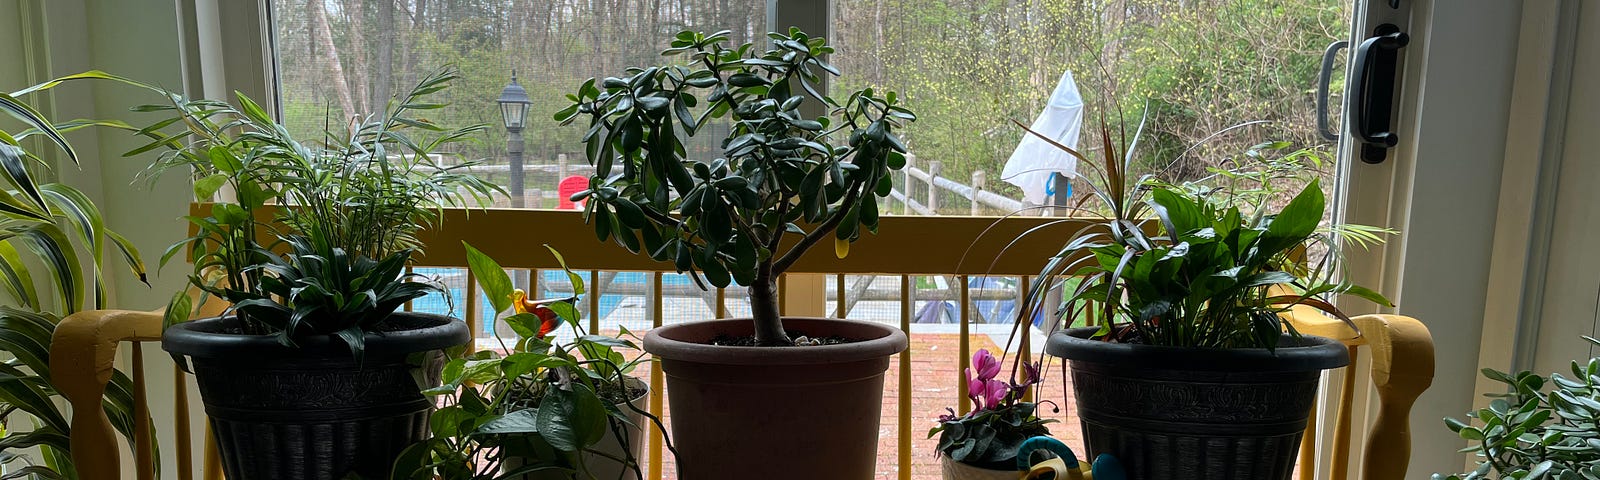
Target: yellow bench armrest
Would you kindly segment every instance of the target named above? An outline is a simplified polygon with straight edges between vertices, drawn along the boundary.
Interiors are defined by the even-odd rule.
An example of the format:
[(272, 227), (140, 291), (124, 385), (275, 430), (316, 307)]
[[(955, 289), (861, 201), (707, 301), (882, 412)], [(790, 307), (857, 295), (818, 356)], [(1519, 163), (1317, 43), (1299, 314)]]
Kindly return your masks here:
[[(113, 480), (120, 477), (119, 453), (114, 431), (103, 409), (103, 396), (112, 376), (118, 343), (125, 341), (137, 342), (160, 341), (164, 320), (162, 312), (145, 312), (118, 310), (96, 310), (76, 313), (65, 317), (56, 328), (50, 345), (52, 383), (72, 407), (70, 446), (73, 460), (80, 477), (87, 480)], [(143, 480), (152, 475), (153, 469), (148, 438), (135, 440), (139, 478)], [(148, 433), (149, 417), (142, 392), (143, 385), (140, 381), (136, 386), (136, 431)], [(142, 368), (142, 360), (135, 356), (135, 370)]]

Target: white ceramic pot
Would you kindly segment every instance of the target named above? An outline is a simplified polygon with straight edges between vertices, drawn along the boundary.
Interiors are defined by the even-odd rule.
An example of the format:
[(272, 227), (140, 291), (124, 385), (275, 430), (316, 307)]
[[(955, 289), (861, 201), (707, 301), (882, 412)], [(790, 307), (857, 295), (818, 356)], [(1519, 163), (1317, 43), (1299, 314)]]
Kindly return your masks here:
[[(632, 456), (637, 463), (642, 459), (646, 428), (653, 428), (653, 424), (640, 412), (647, 411), (649, 394), (648, 385), (640, 379), (629, 377), (626, 381), (634, 388), (643, 389), (643, 393), (629, 402), (633, 408), (617, 405), (620, 409), (626, 412), (632, 425), (623, 425), (622, 428), (628, 435), (627, 449), (632, 451)], [(593, 453), (585, 453), (581, 455), (588, 473), (598, 480), (618, 480), (638, 478), (635, 473), (638, 469), (629, 467), (622, 462)], [(623, 444), (608, 427), (604, 437), (591, 449), (616, 458), (627, 458)], [(569, 473), (545, 473), (541, 472), (521, 475), (516, 480), (567, 480), (573, 476)], [(506, 458), (501, 471), (511, 471), (524, 466), (520, 458)], [(579, 476), (585, 479), (589, 476)]]
[(1019, 480), (1027, 473), (1019, 470), (993, 470), (980, 468), (954, 461), (947, 457), (941, 456), (941, 468), (944, 480)]

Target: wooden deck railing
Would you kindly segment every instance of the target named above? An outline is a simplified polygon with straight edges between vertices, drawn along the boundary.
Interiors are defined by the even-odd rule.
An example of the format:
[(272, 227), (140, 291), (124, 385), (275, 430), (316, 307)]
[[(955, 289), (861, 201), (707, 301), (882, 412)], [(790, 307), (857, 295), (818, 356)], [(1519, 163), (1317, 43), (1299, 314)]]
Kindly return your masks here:
[[(952, 276), (959, 279), (949, 288), (958, 300), (959, 323), (958, 372), (966, 368), (971, 356), (970, 336), (972, 292), (970, 276), (1006, 276), (1023, 278), (1020, 291), (1026, 291), (1026, 283), (1057, 250), (1065, 238), (1092, 220), (1037, 217), (970, 217), (888, 216), (881, 219), (878, 235), (866, 235), (851, 247), (848, 257), (838, 259), (830, 249), (811, 249), (794, 267), (779, 288), (786, 290), (807, 289), (813, 295), (797, 295), (792, 291), (782, 292), (784, 313), (794, 315), (827, 315), (823, 283), (831, 277), (838, 286), (845, 275), (885, 275), (899, 277), (899, 325), (909, 333), (914, 313), (914, 277), (925, 275)], [(539, 279), (538, 270), (561, 268), (541, 245), (547, 244), (561, 252), (570, 266), (591, 271), (590, 279), (607, 270), (650, 272), (650, 306), (649, 319), (653, 328), (664, 324), (663, 275), (671, 266), (626, 251), (614, 243), (600, 244), (577, 212), (540, 210), (476, 210), (448, 212), (439, 229), (422, 234), (428, 248), (418, 260), (418, 265), (433, 267), (460, 267), (466, 264), (461, 242), (465, 241), (496, 259), (507, 269), (533, 269), (532, 279)], [(912, 354), (909, 350), (898, 358), (898, 397), (884, 400), (898, 405), (897, 478), (911, 480), (916, 414), (911, 408)], [(651, 388), (650, 408), (653, 414), (662, 414), (664, 381), (659, 369), (651, 369), (649, 381)], [(651, 433), (646, 456), (652, 460), (663, 458), (659, 431)], [(590, 330), (600, 330), (599, 295), (590, 294)], [(963, 413), (969, 409), (964, 382), (950, 378), (957, 387), (956, 402)], [(650, 461), (647, 479), (662, 479), (662, 462)], [(718, 316), (727, 314), (726, 290), (716, 291)], [(478, 319), (480, 312), (476, 302), (468, 301), (464, 307), (465, 318)], [(467, 299), (477, 299), (475, 280), (469, 277), (465, 285)], [(843, 288), (835, 288), (837, 305), (849, 305)], [(472, 321), (475, 337), (482, 337), (481, 322)], [(1022, 336), (1021, 355), (1029, 351), (1027, 336)]]
[[(949, 293), (958, 300), (959, 335), (954, 372), (962, 372), (970, 363), (973, 291), (969, 278), (981, 276), (1017, 277), (1021, 292), (1065, 239), (1092, 220), (1044, 217), (981, 218), (977, 217), (889, 216), (881, 219), (879, 235), (868, 235), (852, 246), (848, 258), (836, 258), (830, 248), (814, 249), (802, 258), (781, 283), (785, 314), (822, 315), (848, 311), (843, 275), (887, 275), (899, 278), (899, 326), (910, 334), (914, 309), (914, 276), (931, 275), (953, 277)], [(467, 264), (462, 244), (466, 241), (499, 261), (507, 269), (531, 269), (536, 283), (539, 270), (561, 268), (542, 245), (557, 248), (573, 268), (588, 270), (595, 279), (599, 271), (648, 271), (649, 325), (661, 327), (665, 319), (663, 278), (669, 266), (597, 241), (577, 211), (491, 210), (449, 210), (437, 228), (421, 233), (426, 250), (419, 259), (418, 266), (461, 268)], [(1403, 412), (1431, 377), (1431, 342), (1424, 360), (1419, 352), (1427, 333), (1420, 323), (1406, 317), (1369, 317), (1364, 324), (1389, 330), (1364, 336), (1340, 331), (1341, 325), (1306, 318), (1324, 333), (1356, 345), (1367, 345), (1384, 357), (1382, 377), (1376, 377), (1380, 393), (1393, 392), (1399, 406), (1384, 408), (1379, 420), (1388, 419), (1388, 428), (1404, 432)], [(912, 479), (914, 424), (937, 412), (912, 411), (912, 350), (899, 355), (897, 366), (899, 387), (894, 398), (885, 398), (897, 405), (895, 462), (897, 479)], [(93, 368), (71, 370), (58, 380), (76, 389), (90, 388), (111, 367), (108, 362), (96, 362)], [(93, 358), (108, 358), (118, 341), (149, 341), (153, 334), (113, 338), (80, 338)], [(649, 480), (660, 480), (663, 474), (662, 441), (659, 431), (649, 437)], [(663, 378), (659, 369), (651, 368), (649, 409), (658, 415), (664, 412)], [(115, 445), (108, 449), (75, 449), (80, 462), (116, 462)], [(1348, 415), (1352, 402), (1347, 384), (1335, 418), (1341, 419), (1334, 430), (1349, 431), (1352, 423)], [(462, 307), (476, 338), (483, 336), (477, 302), (468, 300)], [(589, 329), (600, 331), (600, 294), (588, 296)], [(963, 380), (950, 376), (958, 394), (952, 399), (963, 412), (969, 409)], [(825, 281), (835, 280), (838, 311), (826, 312)], [(727, 316), (727, 291), (715, 291), (715, 316)], [(477, 299), (476, 282), (469, 277), (463, 288), (468, 299)], [(1021, 335), (1018, 355), (1030, 355), (1029, 335)], [(169, 399), (181, 413), (189, 409), (184, 396)], [(1304, 451), (1301, 463), (1309, 468), (1314, 449)], [(93, 321), (101, 316), (87, 315), (64, 322)], [(1386, 461), (1395, 459), (1393, 451), (1379, 455)], [(115, 477), (89, 475), (90, 480), (108, 480)], [(145, 315), (146, 321), (160, 322), (159, 316)], [(186, 451), (193, 446), (184, 444), (170, 447)], [(1308, 468), (1301, 478), (1317, 476)], [(94, 411), (80, 404), (74, 411)], [(1400, 478), (1396, 476), (1368, 476), (1372, 478)], [(1396, 449), (1392, 439), (1385, 448)], [(80, 432), (74, 429), (74, 446)]]

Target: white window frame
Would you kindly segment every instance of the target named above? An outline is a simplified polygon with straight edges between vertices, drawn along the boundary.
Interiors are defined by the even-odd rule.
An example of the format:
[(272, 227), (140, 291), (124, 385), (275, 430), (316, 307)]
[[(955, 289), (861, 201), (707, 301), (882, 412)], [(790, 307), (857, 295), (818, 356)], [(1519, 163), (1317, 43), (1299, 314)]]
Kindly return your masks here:
[[(1512, 118), (1542, 117), (1543, 113), (1512, 109), (1514, 71), (1518, 94), (1537, 91), (1537, 45), (1519, 61), (1518, 46), (1531, 40), (1518, 32), (1551, 18), (1549, 7), (1496, 0), (1402, 0), (1400, 11), (1386, 10), (1389, 0), (1358, 0), (1357, 32), (1384, 20), (1407, 26), (1413, 41), (1404, 51), (1395, 125), (1403, 138), (1386, 163), (1374, 166), (1351, 161), (1350, 146), (1343, 147), (1342, 218), (1349, 222), (1394, 227), (1402, 232), (1368, 255), (1353, 255), (1349, 267), (1355, 281), (1377, 287), (1400, 305), (1392, 311), (1422, 319), (1431, 328), (1437, 347), (1437, 372), (1433, 387), (1423, 396), (1413, 416), (1413, 475), (1449, 471), (1463, 464), (1462, 441), (1443, 428), (1439, 416), (1467, 411), (1474, 401), (1479, 363), (1511, 355), (1496, 347), (1503, 337), (1484, 335), (1485, 328), (1505, 329), (1502, 320), (1484, 321), (1487, 316), (1505, 312), (1507, 299), (1487, 292), (1512, 280), (1498, 274), (1522, 267), (1489, 261), (1497, 247), (1517, 243), (1496, 220), (1523, 211), (1532, 204), (1528, 174), (1520, 169), (1527, 132), (1513, 129)], [(267, 0), (177, 0), (191, 22), (185, 22), (185, 77), (191, 93), (226, 99), (235, 90), (276, 103)], [(829, 1), (768, 0), (769, 25), (826, 26), (831, 15)]]

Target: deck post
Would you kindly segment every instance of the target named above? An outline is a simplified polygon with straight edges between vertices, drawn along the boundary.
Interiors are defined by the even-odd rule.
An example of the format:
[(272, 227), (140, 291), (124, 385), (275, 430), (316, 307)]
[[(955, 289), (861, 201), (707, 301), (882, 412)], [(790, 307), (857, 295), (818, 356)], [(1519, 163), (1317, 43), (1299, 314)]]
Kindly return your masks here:
[(910, 215), (913, 213), (910, 205), (913, 193), (912, 183), (914, 179), (912, 171), (915, 170), (916, 158), (914, 154), (906, 153), (905, 156), (906, 162), (903, 170), (904, 178), (902, 185), (903, 190), (902, 215)]
[(937, 215), (940, 206), (939, 204), (937, 180), (942, 173), (942, 162), (936, 160), (929, 163), (928, 172), (928, 189), (926, 207)]
[(979, 215), (980, 209), (980, 200), (979, 202), (980, 193), (986, 188), (986, 172), (982, 170), (977, 170), (972, 173), (971, 180), (971, 185), (972, 189), (969, 201), (970, 208), (969, 215), (974, 216)]

